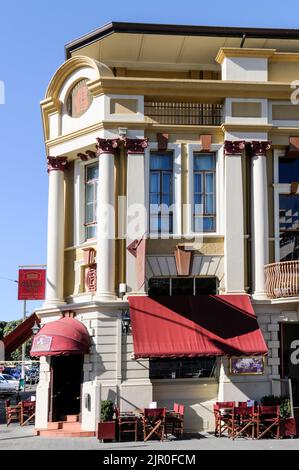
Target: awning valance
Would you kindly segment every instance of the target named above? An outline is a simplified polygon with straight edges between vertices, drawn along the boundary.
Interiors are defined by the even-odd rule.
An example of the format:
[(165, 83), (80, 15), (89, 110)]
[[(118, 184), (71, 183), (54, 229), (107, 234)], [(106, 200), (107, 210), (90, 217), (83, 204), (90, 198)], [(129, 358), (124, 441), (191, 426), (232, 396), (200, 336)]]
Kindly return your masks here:
[(249, 296), (245, 295), (211, 295), (189, 296), (161, 296), (153, 298), (145, 296), (130, 296), (129, 300), (134, 347), (134, 354), (136, 358), (167, 357), (219, 356), (261, 355), (266, 354), (268, 350), (253, 310)]
[(90, 338), (86, 327), (79, 321), (70, 317), (65, 317), (58, 320), (47, 323), (43, 326), (33, 339), (32, 347), (30, 353), (31, 356), (48, 356), (59, 355), (82, 354), (88, 354), (90, 346)]

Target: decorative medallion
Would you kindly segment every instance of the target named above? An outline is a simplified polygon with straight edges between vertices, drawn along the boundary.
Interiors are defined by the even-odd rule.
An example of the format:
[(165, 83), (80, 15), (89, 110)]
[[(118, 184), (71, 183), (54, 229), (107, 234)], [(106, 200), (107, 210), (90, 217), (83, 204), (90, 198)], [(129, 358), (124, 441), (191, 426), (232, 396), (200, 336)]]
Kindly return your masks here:
[(83, 79), (76, 83), (76, 84), (71, 90), (67, 98), (67, 111), (70, 117), (76, 118), (79, 117), (85, 113), (90, 106), (92, 102), (92, 96), (87, 86), (88, 79)]

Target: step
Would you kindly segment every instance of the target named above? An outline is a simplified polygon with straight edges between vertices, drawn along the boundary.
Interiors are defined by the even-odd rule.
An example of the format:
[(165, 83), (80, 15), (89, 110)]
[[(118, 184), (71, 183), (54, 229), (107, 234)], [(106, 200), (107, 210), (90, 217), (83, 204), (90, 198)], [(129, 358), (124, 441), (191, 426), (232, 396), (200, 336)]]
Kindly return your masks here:
[(79, 422), (79, 415), (65, 415), (67, 416), (63, 416), (61, 421), (72, 422)]
[(48, 422), (47, 429), (48, 430), (58, 430), (62, 429), (67, 430), (76, 431), (81, 429), (81, 424), (80, 422), (64, 421), (60, 421), (56, 422)]
[(82, 430), (73, 431), (60, 429), (56, 430), (55, 429), (49, 430), (39, 429), (41, 430), (35, 430), (35, 435), (53, 438), (75, 437), (95, 437), (96, 433), (91, 431), (80, 431)]

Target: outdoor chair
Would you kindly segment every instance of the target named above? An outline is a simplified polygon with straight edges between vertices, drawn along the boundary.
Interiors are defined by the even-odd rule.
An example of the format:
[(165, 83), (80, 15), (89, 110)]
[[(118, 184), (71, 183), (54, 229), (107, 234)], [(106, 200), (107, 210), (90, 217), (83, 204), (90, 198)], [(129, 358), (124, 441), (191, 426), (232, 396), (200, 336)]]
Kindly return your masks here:
[(258, 406), (257, 423), (257, 440), (267, 435), (279, 439), (280, 437), (280, 409), (279, 405), (275, 406)]
[(166, 408), (146, 408), (142, 417), (143, 423), (143, 429), (144, 439), (145, 443), (151, 436), (157, 436), (160, 441), (164, 441)]
[(34, 423), (35, 419), (35, 401), (31, 401), (27, 400), (25, 401), (21, 401), (20, 407), (21, 409), (20, 418), (20, 422), (21, 426), (22, 426), (28, 423)]
[(256, 413), (254, 407), (248, 407), (242, 406), (240, 407), (234, 407), (232, 415), (232, 423), (231, 421), (232, 427), (231, 437), (234, 441), (234, 439), (240, 436), (245, 436), (249, 437), (254, 438), (255, 434), (256, 417)]
[(138, 426), (138, 418), (134, 414), (129, 412), (125, 413), (121, 413), (119, 408), (115, 406), (116, 422), (117, 424), (118, 440), (121, 441), (123, 435), (127, 435), (129, 434), (133, 435), (135, 441), (137, 440)]
[(19, 405), (12, 405), (10, 404), (10, 400), (5, 400), (6, 423), (8, 425), (7, 426), (13, 421), (18, 421), (20, 424), (21, 416), (21, 406)]
[(224, 432), (227, 432), (230, 436), (232, 428), (231, 424), (232, 416), (232, 412), (235, 405), (234, 400), (229, 402), (216, 402), (213, 407), (214, 412), (215, 424), (215, 436), (221, 437)]
[(177, 417), (174, 423), (174, 426), (173, 433), (175, 436), (176, 437), (182, 438), (184, 430), (184, 409), (185, 409), (184, 405), (179, 405)]

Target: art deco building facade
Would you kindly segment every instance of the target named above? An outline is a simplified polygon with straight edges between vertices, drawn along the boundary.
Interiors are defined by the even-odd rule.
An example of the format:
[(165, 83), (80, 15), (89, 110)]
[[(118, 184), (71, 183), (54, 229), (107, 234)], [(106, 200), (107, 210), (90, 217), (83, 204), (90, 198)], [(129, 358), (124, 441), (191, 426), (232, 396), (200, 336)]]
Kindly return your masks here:
[(296, 348), (299, 340), (298, 306), (299, 254), (299, 113), (293, 81), (299, 78), (299, 31), (127, 24), (113, 23), (66, 45), (66, 60), (53, 76), (41, 104), (49, 177), (47, 291), (45, 304), (37, 313), (45, 325), (36, 338), (33, 354), (41, 356), (41, 373), (37, 393), (36, 428), (43, 429), (63, 415), (79, 414), (82, 431), (94, 433), (99, 416), (101, 399), (110, 398), (124, 410), (145, 408), (152, 400), (171, 408), (174, 401), (186, 404), (186, 430), (212, 429), (213, 425), (212, 403), (217, 400), (258, 399), (267, 394), (281, 392), (282, 379), (292, 378), (295, 405), (299, 404)]

